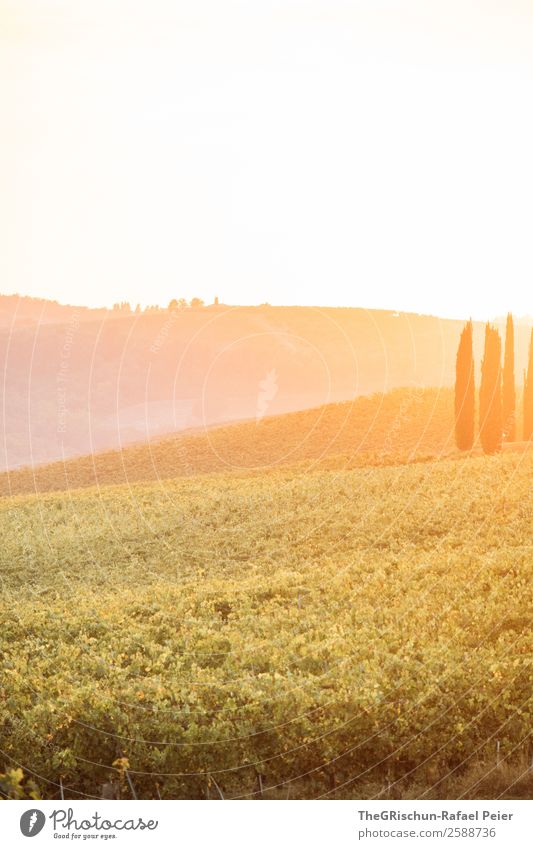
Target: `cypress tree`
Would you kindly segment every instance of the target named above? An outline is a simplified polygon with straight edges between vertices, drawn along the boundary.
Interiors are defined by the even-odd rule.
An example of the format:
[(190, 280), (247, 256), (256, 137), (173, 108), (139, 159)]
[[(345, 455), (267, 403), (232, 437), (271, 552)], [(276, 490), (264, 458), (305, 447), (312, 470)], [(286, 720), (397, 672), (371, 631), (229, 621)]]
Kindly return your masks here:
[(484, 453), (491, 454), (500, 450), (502, 441), (502, 407), (501, 376), (501, 342), (500, 335), (497, 329), (487, 323), (485, 333), (485, 346), (481, 372), (480, 403), (480, 438)]
[(456, 363), (455, 402), (455, 438), (457, 447), (461, 450), (468, 450), (472, 448), (474, 440), (475, 393), (474, 374), (473, 341), (473, 328), (471, 319), (465, 326), (462, 331), (457, 352)]
[(528, 368), (525, 374), (523, 404), (523, 438), (528, 441), (533, 439), (533, 329), (530, 337), (529, 353)]
[(512, 316), (510, 312), (507, 317), (506, 328), (502, 396), (503, 436), (506, 441), (511, 442), (516, 439), (516, 396), (514, 366), (514, 326)]

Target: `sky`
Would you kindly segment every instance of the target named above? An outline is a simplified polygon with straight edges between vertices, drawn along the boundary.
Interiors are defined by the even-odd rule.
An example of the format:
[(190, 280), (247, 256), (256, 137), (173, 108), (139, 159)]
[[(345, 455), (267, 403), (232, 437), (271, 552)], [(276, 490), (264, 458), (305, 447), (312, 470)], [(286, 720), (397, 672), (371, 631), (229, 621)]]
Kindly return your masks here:
[(96, 306), (121, 301), (167, 304), (173, 296), (223, 302), (360, 306), (485, 319), (511, 311), (518, 315), (533, 314), (533, 4), (526, 0), (163, 0), (0, 0), (0, 290)]

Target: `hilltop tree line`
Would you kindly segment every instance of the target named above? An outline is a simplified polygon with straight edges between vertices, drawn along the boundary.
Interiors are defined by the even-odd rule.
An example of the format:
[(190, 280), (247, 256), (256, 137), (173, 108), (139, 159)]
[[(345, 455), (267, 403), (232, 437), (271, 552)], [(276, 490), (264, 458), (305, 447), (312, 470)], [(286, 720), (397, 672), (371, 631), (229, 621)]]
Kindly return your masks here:
[[(158, 305), (148, 305), (142, 308), (140, 304), (136, 305), (134, 310), (129, 301), (117, 302), (113, 304), (112, 309), (115, 312), (127, 313), (156, 312), (172, 311), (190, 308), (199, 308), (205, 305), (204, 301), (201, 298), (195, 297), (188, 301), (184, 298), (173, 298), (169, 303), (167, 309)], [(219, 306), (218, 297), (214, 298), (213, 306)]]
[[(479, 439), (484, 452), (490, 454), (498, 452), (504, 442), (514, 442), (517, 438), (517, 399), (515, 375), (514, 326), (512, 315), (508, 314), (506, 323), (505, 346), (502, 368), (502, 343), (499, 330), (488, 322), (485, 328), (484, 352), (481, 368), (481, 380), (479, 394)], [(473, 325), (471, 319), (462, 330), (457, 353), (455, 392), (455, 435), (457, 448), (467, 451), (473, 447), (476, 435), (475, 422), (476, 405), (475, 390), (475, 368), (473, 346)], [(528, 366), (524, 373), (522, 401), (522, 438), (527, 441), (533, 439), (533, 330), (529, 348)]]

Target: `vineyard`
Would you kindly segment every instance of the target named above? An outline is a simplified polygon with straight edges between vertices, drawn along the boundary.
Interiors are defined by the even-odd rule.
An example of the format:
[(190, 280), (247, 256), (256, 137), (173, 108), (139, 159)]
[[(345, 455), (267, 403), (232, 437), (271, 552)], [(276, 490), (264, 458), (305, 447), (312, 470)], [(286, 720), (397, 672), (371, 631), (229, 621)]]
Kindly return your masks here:
[[(266, 798), (353, 797), (414, 795), (425, 798), (487, 797), (487, 782), (515, 764), (513, 776), (501, 786), (509, 796), (531, 793), (527, 756), (532, 712), (531, 674), (532, 498), (533, 454), (525, 453), (380, 467), (302, 471), (280, 467), (248, 475), (224, 473), (6, 498), (0, 502), (2, 623), (0, 646), (3, 672), (0, 687), (0, 771), (20, 769), (45, 798), (101, 796), (103, 792), (147, 798), (232, 798), (262, 795)], [(464, 780), (473, 767), (481, 769), (477, 779)]]
[(387, 393), (360, 397), (348, 402), (327, 405), (297, 412), (174, 435), (168, 438), (46, 465), (26, 468), (0, 474), (0, 496), (62, 490), (93, 486), (166, 479), (199, 474), (228, 473), (235, 475), (263, 473), (272, 468), (291, 466), (301, 471), (329, 468), (361, 467), (371, 465), (390, 465), (441, 456), (453, 450), (453, 391), (447, 388), (431, 389), (412, 387)]

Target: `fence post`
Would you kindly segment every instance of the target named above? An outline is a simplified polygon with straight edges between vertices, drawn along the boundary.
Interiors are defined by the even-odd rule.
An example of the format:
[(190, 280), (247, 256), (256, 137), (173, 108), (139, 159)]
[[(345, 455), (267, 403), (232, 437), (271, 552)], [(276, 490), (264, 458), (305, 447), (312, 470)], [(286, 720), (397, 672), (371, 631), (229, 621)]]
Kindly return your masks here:
[(224, 800), (224, 796), (218, 784), (212, 775), (208, 776), (210, 777), (214, 784), (218, 792), (221, 799)]
[(133, 798), (136, 800), (138, 799), (134, 788), (133, 783), (129, 774), (129, 772), (126, 768), (125, 772), (126, 776)]

